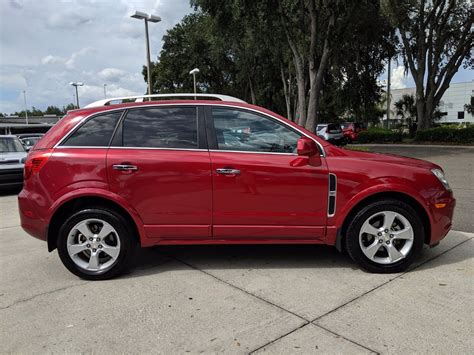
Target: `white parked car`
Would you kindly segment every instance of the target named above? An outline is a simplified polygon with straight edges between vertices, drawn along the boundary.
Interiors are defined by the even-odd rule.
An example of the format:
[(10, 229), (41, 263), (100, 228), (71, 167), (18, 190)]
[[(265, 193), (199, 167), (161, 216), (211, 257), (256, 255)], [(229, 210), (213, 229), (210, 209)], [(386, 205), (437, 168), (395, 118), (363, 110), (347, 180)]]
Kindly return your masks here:
[(318, 124), (316, 130), (316, 134), (321, 138), (333, 144), (338, 145), (343, 145), (347, 143), (341, 128), (340, 124), (325, 123), (323, 124)]
[(13, 135), (0, 135), (0, 188), (10, 188), (23, 186), (23, 173), (24, 163), (26, 159), (27, 153), (19, 139)]

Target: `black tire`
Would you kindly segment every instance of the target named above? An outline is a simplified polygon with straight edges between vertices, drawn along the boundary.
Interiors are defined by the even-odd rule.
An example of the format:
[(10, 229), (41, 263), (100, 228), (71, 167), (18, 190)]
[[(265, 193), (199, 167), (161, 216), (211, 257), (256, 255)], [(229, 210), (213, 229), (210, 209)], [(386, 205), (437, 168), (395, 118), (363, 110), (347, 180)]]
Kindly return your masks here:
[[(414, 260), (420, 253), (422, 249), (424, 241), (424, 230), (422, 222), (418, 214), (414, 208), (407, 204), (399, 200), (385, 199), (371, 204), (363, 208), (357, 212), (350, 222), (347, 231), (345, 241), (345, 247), (350, 257), (366, 271), (377, 273), (396, 273), (405, 271)], [(359, 234), (364, 223), (372, 216), (383, 211), (397, 212), (407, 219), (411, 225), (413, 232), (413, 243), (409, 251), (404, 258), (393, 263), (389, 264), (383, 264), (375, 262), (367, 257), (362, 250), (359, 239)]]
[[(117, 212), (101, 207), (93, 207), (75, 212), (64, 222), (59, 230), (57, 241), (57, 246), (59, 255), (62, 262), (67, 269), (78, 277), (88, 280), (106, 280), (117, 276), (125, 271), (129, 266), (137, 246), (137, 242), (133, 236), (133, 229), (124, 217)], [(91, 219), (95, 219), (105, 221), (113, 227), (118, 235), (117, 237), (120, 241), (119, 251), (118, 255), (112, 265), (102, 271), (90, 271), (82, 268), (73, 261), (68, 251), (68, 237), (74, 227), (80, 222)], [(99, 254), (107, 256), (106, 254)]]

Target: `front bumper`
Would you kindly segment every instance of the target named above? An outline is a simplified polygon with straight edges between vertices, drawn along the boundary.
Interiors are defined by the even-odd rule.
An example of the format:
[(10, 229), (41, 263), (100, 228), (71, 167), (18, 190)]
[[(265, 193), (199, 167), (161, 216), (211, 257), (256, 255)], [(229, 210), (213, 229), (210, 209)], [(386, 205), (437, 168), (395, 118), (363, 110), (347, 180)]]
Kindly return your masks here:
[[(428, 244), (432, 246), (435, 245), (447, 235), (450, 230), (452, 226), (453, 217), (456, 204), (456, 201), (451, 192), (447, 192), (441, 197), (439, 197), (430, 204), (431, 222), (431, 232), (430, 239)], [(435, 204), (445, 204), (445, 206), (441, 208), (437, 208)]]

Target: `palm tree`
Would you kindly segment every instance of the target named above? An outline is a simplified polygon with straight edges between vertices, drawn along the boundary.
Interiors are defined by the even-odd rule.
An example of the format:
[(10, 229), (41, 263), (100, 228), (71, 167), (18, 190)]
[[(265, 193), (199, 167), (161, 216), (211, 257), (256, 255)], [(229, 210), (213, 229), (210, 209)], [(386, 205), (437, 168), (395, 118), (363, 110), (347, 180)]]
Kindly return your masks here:
[(405, 94), (400, 99), (394, 103), (395, 111), (396, 116), (399, 117), (401, 121), (407, 125), (411, 136), (416, 130), (417, 112), (415, 103), (415, 99), (413, 95)]

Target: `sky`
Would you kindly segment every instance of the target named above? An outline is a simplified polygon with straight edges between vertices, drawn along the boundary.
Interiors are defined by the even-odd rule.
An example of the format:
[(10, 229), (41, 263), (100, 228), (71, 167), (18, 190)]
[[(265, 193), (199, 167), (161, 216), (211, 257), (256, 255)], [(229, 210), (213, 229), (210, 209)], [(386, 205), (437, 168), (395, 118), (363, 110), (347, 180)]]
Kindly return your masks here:
[[(163, 18), (161, 23), (149, 23), (150, 35), (151, 58), (155, 61), (161, 49), (163, 35), (187, 14), (193, 11), (188, 0), (0, 0), (0, 113), (11, 113), (24, 109), (23, 91), (26, 91), (27, 106), (30, 110), (32, 106), (43, 110), (51, 104), (60, 107), (75, 102), (74, 89), (69, 82), (83, 82), (85, 86), (79, 87), (79, 97), (81, 106), (104, 98), (104, 84), (106, 84), (107, 97), (116, 97), (146, 93), (146, 86), (141, 71), (146, 61), (146, 57), (143, 22), (130, 18), (130, 14), (136, 10), (155, 14)], [(405, 76), (404, 68), (392, 63), (392, 88), (413, 87), (413, 81), (410, 76)], [(462, 70), (454, 77), (453, 82), (460, 82), (474, 80), (473, 71)], [(386, 79), (386, 73), (381, 76), (380, 80)]]

